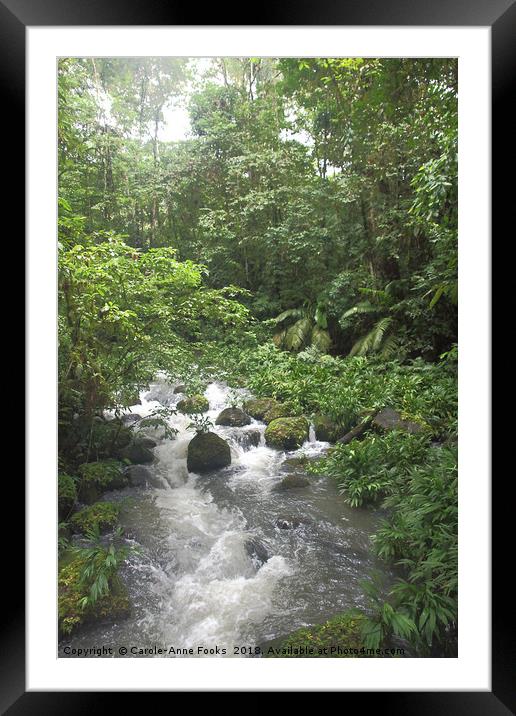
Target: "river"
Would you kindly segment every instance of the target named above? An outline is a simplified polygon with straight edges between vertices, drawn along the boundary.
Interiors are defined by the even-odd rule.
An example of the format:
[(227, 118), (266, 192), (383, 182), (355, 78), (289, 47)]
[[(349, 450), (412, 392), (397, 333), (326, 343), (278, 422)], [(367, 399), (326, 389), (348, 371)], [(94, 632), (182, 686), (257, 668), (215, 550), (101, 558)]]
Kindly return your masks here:
[[(311, 430), (310, 438), (298, 451), (287, 453), (266, 447), (263, 436), (265, 424), (255, 421), (243, 428), (216, 427), (212, 429), (231, 444), (232, 466), (201, 476), (188, 473), (186, 465), (187, 447), (194, 434), (188, 427), (191, 418), (179, 413), (168, 420), (177, 433), (173, 439), (160, 439), (154, 451), (156, 459), (151, 466), (154, 486), (128, 488), (106, 494), (103, 499), (122, 502), (121, 520), (129, 543), (137, 548), (121, 571), (133, 606), (130, 618), (113, 624), (102, 624), (88, 627), (60, 643), (59, 654), (65, 656), (65, 647), (84, 648), (125, 645), (144, 649), (161, 648), (188, 649), (226, 649), (224, 656), (234, 656), (234, 647), (259, 645), (289, 633), (303, 625), (319, 623), (350, 607), (368, 607), (360, 582), (375, 568), (390, 578), (389, 570), (371, 554), (370, 537), (378, 525), (379, 513), (366, 509), (347, 508), (333, 481), (321, 476), (308, 475), (310, 486), (280, 492), (273, 489), (286, 474), (303, 469), (289, 462), (293, 457), (316, 457), (328, 449), (328, 443), (317, 442)], [(175, 387), (160, 379), (141, 395), (141, 405), (132, 406), (132, 411), (144, 417), (163, 404), (173, 407), (182, 396), (173, 392)], [(207, 415), (214, 423), (218, 413), (228, 405), (228, 388), (219, 383), (210, 384), (205, 393), (210, 405)], [(293, 529), (280, 529), (276, 521), (300, 519), (301, 524)], [(248, 545), (266, 549), (268, 559), (262, 562)], [(159, 433), (146, 430), (146, 434), (159, 437)]]

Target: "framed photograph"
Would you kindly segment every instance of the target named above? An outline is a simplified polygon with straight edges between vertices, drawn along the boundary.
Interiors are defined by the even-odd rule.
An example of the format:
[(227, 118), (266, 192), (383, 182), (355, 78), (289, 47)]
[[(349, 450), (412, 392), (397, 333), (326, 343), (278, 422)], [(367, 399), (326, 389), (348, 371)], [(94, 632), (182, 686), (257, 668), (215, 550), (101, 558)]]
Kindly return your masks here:
[[(0, 1), (3, 90), (10, 116), (6, 132), (19, 139), (7, 209), (13, 212), (26, 182), (28, 362), (27, 387), (26, 572), (8, 578), (13, 603), (5, 629), (3, 707), (9, 713), (70, 713), (78, 706), (98, 709), (100, 691), (346, 691), (388, 702), (392, 710), (477, 714), (514, 712), (509, 639), (504, 619), (491, 621), (490, 317), (491, 313), (491, 133), (508, 136), (508, 78), (514, 68), (514, 4), (415, 3), (334, 9), (330, 5), (261, 14), (260, 24), (235, 25), (206, 14), (206, 25), (191, 25), (185, 14), (153, 2), (59, 3)], [(19, 156), (26, 138), (26, 173)], [(506, 201), (504, 186), (492, 201)]]

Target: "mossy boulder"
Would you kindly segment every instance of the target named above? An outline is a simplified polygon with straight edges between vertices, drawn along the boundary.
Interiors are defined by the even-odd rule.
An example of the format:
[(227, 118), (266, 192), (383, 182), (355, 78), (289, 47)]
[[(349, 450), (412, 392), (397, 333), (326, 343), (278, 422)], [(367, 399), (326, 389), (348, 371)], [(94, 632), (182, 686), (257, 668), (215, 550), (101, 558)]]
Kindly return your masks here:
[(320, 414), (313, 415), (313, 422), (316, 439), (319, 441), (328, 442), (335, 442), (345, 434), (346, 430), (340, 426), (328, 416)]
[(258, 398), (256, 399), (251, 399), (244, 402), (244, 409), (247, 414), (258, 420), (262, 420), (267, 412), (271, 410), (274, 406), (278, 405), (278, 401), (272, 398)]
[(128, 460), (134, 464), (145, 464), (153, 462), (154, 458), (154, 455), (147, 445), (149, 445), (146, 438), (141, 439), (136, 437), (129, 445), (118, 452), (118, 456), (123, 460)]
[(156, 447), (158, 443), (154, 439), (149, 437), (145, 435), (142, 435), (137, 438), (137, 442), (143, 447), (148, 449), (152, 449)]
[(81, 580), (81, 573), (85, 563), (83, 558), (77, 557), (66, 564), (60, 570), (58, 578), (58, 619), (59, 633), (61, 637), (69, 635), (85, 624), (96, 622), (113, 621), (128, 617), (130, 613), (130, 605), (126, 589), (117, 574), (111, 578), (109, 584), (109, 594), (98, 599), (96, 603), (82, 608), (79, 600), (88, 595), (88, 587)]
[(285, 417), (283, 418), (278, 418), (269, 423), (265, 431), (265, 440), (267, 445), (281, 449), (288, 450), (293, 450), (298, 448), (308, 439), (309, 431), (309, 426), (307, 420), (303, 417)]
[(402, 416), (395, 410), (389, 407), (387, 407), (377, 413), (371, 424), (373, 428), (381, 432), (388, 432), (394, 430), (402, 430), (414, 434), (421, 432), (426, 427), (419, 423), (414, 421), (402, 419)]
[(128, 477), (123, 473), (124, 465), (120, 461), (114, 460), (104, 460), (95, 462), (85, 463), (79, 467), (78, 473), (80, 477), (78, 491), (78, 496), (81, 501), (90, 504), (98, 500), (101, 495), (105, 492), (116, 489), (120, 489), (128, 485)]
[(231, 451), (228, 443), (215, 433), (211, 432), (199, 433), (190, 441), (188, 446), (187, 463), (187, 468), (189, 472), (202, 473), (222, 468), (231, 464)]
[(198, 394), (180, 400), (177, 404), (177, 409), (184, 414), (198, 414), (206, 412), (209, 408), (209, 401), (205, 396)]
[(70, 527), (73, 532), (85, 534), (92, 529), (97, 530), (101, 533), (107, 532), (115, 528), (118, 523), (120, 510), (120, 506), (116, 504), (108, 502), (97, 502), (92, 505), (82, 509), (74, 514), (70, 521)]
[(242, 410), (236, 407), (230, 407), (224, 409), (218, 416), (216, 420), (217, 425), (236, 427), (242, 427), (251, 423), (251, 417)]
[(276, 419), (286, 417), (295, 417), (300, 413), (292, 403), (286, 402), (288, 403), (277, 403), (268, 410), (263, 417), (263, 421), (268, 424), (269, 423)]
[(300, 475), (294, 474), (290, 474), (283, 478), (280, 483), (274, 486), (273, 490), (276, 492), (280, 492), (293, 489), (297, 489), (306, 487), (310, 485), (310, 481), (305, 477)]
[(58, 511), (59, 519), (64, 520), (72, 510), (77, 499), (77, 494), (75, 481), (72, 476), (61, 472), (58, 476)]
[(362, 625), (366, 617), (361, 612), (349, 611), (341, 614), (320, 625), (304, 627), (294, 632), (276, 644), (272, 643), (262, 647), (262, 655), (266, 658), (369, 658), (378, 656), (374, 653), (368, 653), (364, 646), (361, 630)]

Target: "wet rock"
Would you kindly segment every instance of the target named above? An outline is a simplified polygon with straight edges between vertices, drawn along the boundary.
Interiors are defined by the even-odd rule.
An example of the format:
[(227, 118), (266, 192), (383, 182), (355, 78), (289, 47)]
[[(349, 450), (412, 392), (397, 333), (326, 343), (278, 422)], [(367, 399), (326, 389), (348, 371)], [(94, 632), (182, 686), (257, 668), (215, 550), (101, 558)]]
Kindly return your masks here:
[(156, 472), (142, 465), (130, 465), (125, 469), (124, 474), (126, 474), (132, 486), (143, 486), (150, 485), (157, 488), (162, 489), (167, 486), (163, 478), (156, 474)]
[(284, 418), (278, 418), (269, 423), (265, 431), (265, 440), (267, 445), (281, 449), (288, 450), (294, 450), (300, 447), (308, 439), (309, 431), (309, 426), (307, 420), (303, 417), (286, 417)]
[(269, 555), (266, 548), (261, 541), (255, 538), (250, 538), (245, 541), (244, 546), (247, 553), (251, 559), (257, 566), (260, 566), (269, 560)]
[(335, 442), (344, 434), (344, 429), (327, 416), (320, 414), (316, 414), (313, 418), (313, 422), (316, 439), (319, 441), (328, 442)]
[(209, 408), (209, 402), (205, 396), (201, 395), (195, 395), (193, 396), (184, 398), (177, 403), (177, 409), (184, 414), (198, 414), (206, 412)]
[(138, 437), (138, 443), (144, 447), (150, 449), (154, 448), (157, 446), (157, 442), (153, 439), (145, 435), (143, 435)]
[(166, 383), (157, 383), (155, 384), (151, 384), (149, 392), (145, 394), (145, 399), (149, 401), (155, 401), (165, 406), (170, 406), (174, 404), (176, 399), (173, 387)]
[(298, 472), (306, 470), (306, 468), (309, 462), (309, 458), (305, 455), (301, 455), (285, 459), (283, 463), (283, 467), (285, 471), (292, 472)]
[(134, 413), (127, 413), (129, 414), (124, 414), (121, 418), (121, 420), (122, 424), (127, 425), (132, 425), (137, 423), (142, 420), (142, 416), (138, 414)]
[(154, 458), (153, 454), (140, 438), (134, 440), (131, 444), (119, 451), (119, 458), (128, 460), (132, 463), (137, 464), (144, 464), (153, 462)]
[(296, 516), (288, 515), (278, 517), (275, 523), (276, 527), (283, 530), (295, 529), (309, 522), (307, 519)]
[(231, 464), (231, 451), (228, 443), (215, 433), (208, 432), (206, 433), (198, 433), (190, 442), (188, 446), (187, 463), (187, 468), (189, 472), (202, 473), (222, 468)]
[(128, 477), (130, 483), (135, 486), (143, 486), (148, 483), (152, 484), (152, 474), (150, 470), (142, 465), (130, 465), (124, 470), (124, 474)]
[(304, 488), (310, 485), (310, 481), (305, 477), (298, 475), (294, 474), (290, 474), (283, 478), (280, 483), (274, 486), (273, 489), (276, 492), (280, 492), (292, 489)]
[(274, 398), (259, 398), (257, 399), (251, 399), (244, 402), (244, 409), (248, 415), (258, 420), (263, 420), (266, 413), (279, 403)]
[(384, 431), (403, 430), (414, 434), (420, 432), (424, 427), (420, 424), (415, 422), (402, 419), (400, 414), (390, 407), (386, 407), (375, 416), (372, 422), (372, 426), (377, 429)]
[(245, 432), (246, 445), (257, 447), (260, 443), (261, 439), (261, 432), (258, 430), (250, 430)]
[(185, 393), (186, 389), (186, 386), (183, 384), (178, 384), (174, 389), (174, 394), (183, 393)]
[(235, 407), (224, 408), (215, 421), (217, 425), (236, 427), (242, 427), (251, 423), (251, 417), (239, 408)]

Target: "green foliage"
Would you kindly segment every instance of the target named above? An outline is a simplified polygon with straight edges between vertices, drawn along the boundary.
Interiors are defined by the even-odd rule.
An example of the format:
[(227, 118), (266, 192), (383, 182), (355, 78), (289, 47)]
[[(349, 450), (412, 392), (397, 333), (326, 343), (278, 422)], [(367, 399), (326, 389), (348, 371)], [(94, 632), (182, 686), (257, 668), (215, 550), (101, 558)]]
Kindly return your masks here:
[(373, 538), (374, 547), (380, 557), (395, 560), (402, 568), (406, 578), (396, 580), (389, 593), (387, 602), (381, 597), (378, 583), (372, 583), (368, 588), (372, 600), (373, 612), (365, 627), (366, 642), (371, 644), (391, 633), (397, 634), (413, 643), (422, 655), (430, 655), (436, 647), (453, 652), (453, 638), (457, 625), (457, 594), (458, 586), (457, 449), (451, 447), (429, 448), (425, 462), (410, 469), (402, 489), (392, 492), (382, 504), (390, 514)]
[(326, 353), (331, 345), (331, 339), (327, 329), (328, 322), (324, 308), (319, 304), (314, 308), (309, 304), (305, 309), (290, 309), (283, 312), (274, 319), (278, 331), (273, 336), (274, 343), (277, 347), (292, 351), (298, 351), (305, 347), (314, 346), (320, 353)]
[(107, 596), (110, 591), (110, 584), (117, 573), (120, 564), (124, 562), (130, 553), (132, 549), (126, 546), (119, 546), (117, 542), (123, 534), (120, 527), (115, 533), (114, 540), (110, 542), (109, 546), (104, 546), (100, 540), (100, 529), (98, 524), (94, 524), (90, 529), (86, 530), (85, 535), (93, 543), (91, 547), (77, 548), (74, 551), (81, 563), (79, 582), (79, 587), (87, 592), (78, 602), (81, 609), (94, 606), (100, 598)]
[(264, 656), (272, 658), (374, 658), (377, 654), (366, 652), (367, 646), (362, 636), (361, 628), (365, 620), (364, 614), (351, 610), (329, 620), (323, 624), (302, 628), (291, 634), (278, 647), (270, 646), (264, 650)]
[(118, 523), (120, 508), (118, 504), (107, 502), (98, 502), (73, 514), (70, 520), (70, 526), (73, 532), (78, 532), (84, 534), (98, 531), (100, 533), (108, 531), (114, 528)]
[(402, 365), (397, 361), (382, 362), (364, 357), (343, 359), (322, 355), (307, 358), (302, 354), (294, 355), (277, 349), (270, 344), (242, 354), (235, 370), (236, 374), (245, 376), (248, 387), (257, 395), (272, 396), (279, 401), (293, 403), (301, 414), (322, 413), (339, 425), (346, 432), (360, 422), (363, 416), (388, 405), (399, 411), (405, 419), (411, 419), (428, 425), (429, 432), (436, 437), (450, 437), (456, 434), (457, 408), (457, 388), (455, 367), (452, 362), (432, 364), (417, 360)]
[(194, 429), (197, 434), (201, 434), (210, 432), (211, 428), (213, 428), (213, 423), (207, 416), (192, 414), (191, 418), (191, 422), (188, 426), (188, 429)]
[[(134, 433), (119, 420), (105, 421), (104, 410), (120, 415), (160, 370), (185, 383), (188, 397), (177, 407), (193, 415), (191, 427), (201, 433), (207, 430), (205, 386), (213, 378), (250, 389), (259, 399), (244, 403), (251, 416), (276, 422), (279, 415), (321, 415), (336, 437), (387, 405), (425, 426), (424, 434), (390, 433), (337, 447), (318, 467), (335, 477), (350, 505), (379, 504), (390, 510), (390, 518), (375, 537), (379, 556), (399, 561), (406, 575), (385, 601), (378, 589), (376, 606), (363, 624), (366, 644), (380, 643), (393, 635), (409, 640), (424, 654), (456, 629), (456, 483), (453, 450), (457, 429), (457, 60), (439, 58), (213, 58), (204, 76), (195, 75), (195, 60), (150, 58), (64, 58), (58, 62), (59, 240), (59, 518), (67, 520), (75, 501), (75, 473), (80, 500), (93, 502), (106, 490), (124, 486), (123, 464), (113, 461), (132, 441)], [(105, 553), (98, 542), (91, 553), (83, 554), (60, 582), (61, 629), (71, 630), (102, 604), (107, 614), (108, 586), (116, 582), (117, 551)], [(166, 110), (180, 99), (189, 110), (191, 137), (177, 142), (160, 141)], [(157, 429), (170, 439), (169, 410), (146, 416), (134, 430)], [(430, 439), (445, 441), (447, 448), (429, 448)], [(64, 548), (68, 527), (61, 528)]]
[(327, 474), (336, 479), (340, 492), (351, 507), (358, 507), (368, 503), (375, 503), (394, 492), (403, 491), (407, 475), (412, 467), (426, 459), (428, 447), (428, 437), (407, 433), (403, 431), (393, 431), (383, 435), (369, 435), (361, 441), (354, 440), (347, 445), (336, 445), (329, 455), (316, 463), (312, 469), (316, 472)]
[(88, 503), (92, 503), (96, 501), (100, 495), (109, 490), (118, 489), (124, 487), (128, 484), (128, 479), (123, 472), (124, 466), (122, 462), (112, 459), (108, 460), (82, 464), (77, 471), (80, 477), (78, 485), (78, 493), (81, 500)]
[(72, 476), (64, 473), (59, 473), (58, 478), (58, 513), (61, 518), (66, 518), (72, 510), (77, 498), (76, 481)]

